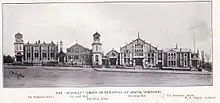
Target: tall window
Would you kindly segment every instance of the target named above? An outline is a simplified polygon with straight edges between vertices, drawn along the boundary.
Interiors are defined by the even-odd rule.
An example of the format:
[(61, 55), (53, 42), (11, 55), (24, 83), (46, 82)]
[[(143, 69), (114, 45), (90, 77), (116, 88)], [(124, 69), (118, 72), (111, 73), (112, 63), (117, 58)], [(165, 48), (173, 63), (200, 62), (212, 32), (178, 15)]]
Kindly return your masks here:
[(43, 53), (43, 56), (44, 58), (48, 56), (47, 55), (46, 53)]
[(27, 60), (30, 60), (30, 53), (27, 53)]
[(98, 55), (95, 56), (95, 61), (98, 62), (99, 60), (98, 59)]
[(46, 46), (42, 46), (41, 48), (43, 52), (46, 52), (47, 47)]
[(34, 48), (35, 53), (36, 52), (38, 52), (38, 47), (36, 45)]
[(184, 65), (187, 66), (187, 60), (184, 60)]
[(30, 58), (30, 53), (27, 53), (27, 57)]
[(77, 48), (75, 48), (75, 53), (79, 53), (79, 49)]
[(187, 59), (187, 53), (185, 53), (184, 56), (185, 59)]
[(96, 46), (96, 51), (98, 51), (98, 46)]
[(54, 53), (51, 53), (51, 57), (54, 57)]
[(38, 53), (35, 53), (35, 58), (38, 58)]

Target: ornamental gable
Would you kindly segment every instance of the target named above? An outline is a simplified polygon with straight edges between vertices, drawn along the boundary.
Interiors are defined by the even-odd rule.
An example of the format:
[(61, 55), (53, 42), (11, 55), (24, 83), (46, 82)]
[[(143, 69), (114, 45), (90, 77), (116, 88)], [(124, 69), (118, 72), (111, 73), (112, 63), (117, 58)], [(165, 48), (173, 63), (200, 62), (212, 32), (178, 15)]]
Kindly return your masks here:
[(105, 55), (108, 57), (113, 57), (117, 58), (119, 55), (119, 54), (116, 50), (112, 50), (110, 51)]
[(67, 48), (67, 53), (90, 53), (90, 50), (86, 48), (81, 45), (77, 44), (74, 45), (69, 48)]
[(143, 40), (139, 38), (135, 40), (126, 45), (119, 50), (122, 52), (135, 52), (135, 49), (143, 49), (143, 52), (147, 52), (154, 51), (154, 52), (158, 51), (157, 48), (148, 43)]

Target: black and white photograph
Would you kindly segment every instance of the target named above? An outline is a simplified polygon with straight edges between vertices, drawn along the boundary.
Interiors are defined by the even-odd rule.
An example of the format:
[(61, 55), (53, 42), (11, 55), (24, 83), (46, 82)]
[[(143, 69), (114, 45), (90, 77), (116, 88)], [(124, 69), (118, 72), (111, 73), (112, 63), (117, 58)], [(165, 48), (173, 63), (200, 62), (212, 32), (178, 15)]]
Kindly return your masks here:
[(212, 1), (197, 1), (189, 2), (185, 1), (171, 2), (167, 1), (159, 2), (118, 2), (54, 2), (48, 3), (2, 3), (2, 33), (3, 75), (3, 88), (43, 88), (47, 87), (51, 88), (60, 87), (182, 87), (205, 86), (213, 86), (213, 55), (212, 14)]

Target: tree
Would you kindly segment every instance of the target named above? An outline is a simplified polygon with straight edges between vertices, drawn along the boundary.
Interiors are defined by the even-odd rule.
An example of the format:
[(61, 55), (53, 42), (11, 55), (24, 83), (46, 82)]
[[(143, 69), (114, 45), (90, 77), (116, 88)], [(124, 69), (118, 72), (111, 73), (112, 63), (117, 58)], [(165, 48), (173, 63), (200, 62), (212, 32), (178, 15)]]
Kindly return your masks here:
[(208, 53), (206, 53), (205, 56), (207, 60), (207, 62), (209, 62), (211, 55)]
[(4, 63), (13, 63), (14, 61), (13, 57), (12, 57), (9, 55), (5, 56), (7, 55), (4, 55), (3, 60)]

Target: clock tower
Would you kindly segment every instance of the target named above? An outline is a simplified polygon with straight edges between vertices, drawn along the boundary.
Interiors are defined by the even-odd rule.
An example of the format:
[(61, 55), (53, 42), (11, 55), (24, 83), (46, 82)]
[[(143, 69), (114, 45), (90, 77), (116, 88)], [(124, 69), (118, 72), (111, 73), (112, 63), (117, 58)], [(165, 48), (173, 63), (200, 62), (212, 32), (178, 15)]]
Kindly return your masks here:
[(23, 60), (23, 56), (24, 52), (23, 47), (24, 46), (23, 39), (23, 35), (18, 32), (19, 33), (15, 34), (15, 38), (14, 47), (15, 58), (16, 60), (14, 61), (18, 62), (22, 62)]
[(100, 35), (97, 31), (94, 35), (93, 33), (93, 37), (92, 50), (92, 64), (94, 65), (101, 66), (102, 64), (102, 56), (103, 52), (102, 51), (102, 44), (100, 42)]

